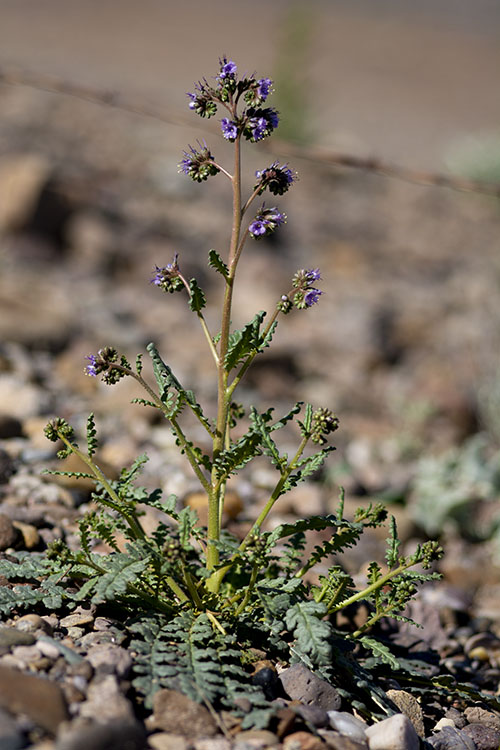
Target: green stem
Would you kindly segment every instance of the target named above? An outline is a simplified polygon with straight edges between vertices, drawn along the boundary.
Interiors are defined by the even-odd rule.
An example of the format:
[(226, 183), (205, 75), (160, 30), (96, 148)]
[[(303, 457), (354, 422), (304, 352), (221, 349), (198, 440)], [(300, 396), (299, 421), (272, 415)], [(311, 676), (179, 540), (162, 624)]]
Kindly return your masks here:
[(181, 447), (185, 453), (188, 460), (200, 483), (208, 494), (211, 490), (211, 485), (204, 475), (199, 466), (196, 458), (185, 436), (176, 419), (172, 417), (168, 417)]
[[(230, 400), (227, 391), (228, 374), (224, 364), (227, 353), (230, 331), (232, 299), (235, 274), (238, 260), (236, 256), (239, 244), (241, 225), (241, 145), (239, 136), (235, 142), (234, 170), (232, 179), (233, 195), (233, 220), (228, 262), (228, 273), (226, 280), (221, 323), (221, 334), (219, 348), (218, 377), (218, 398), (216, 432), (213, 442), (213, 456), (214, 462), (225, 446), (228, 427), (228, 417)], [(212, 470), (211, 489), (208, 495), (207, 568), (212, 571), (219, 563), (219, 553), (213, 542), (220, 539), (221, 497), (220, 486), (215, 465)]]
[(292, 460), (282, 472), (281, 478), (276, 485), (268, 501), (249, 531), (238, 548), (239, 552), (244, 551), (250, 540), (254, 535), (260, 532), (260, 528), (272, 509), (274, 505), (281, 495), (283, 487), (300, 459), (309, 440), (311, 434), (306, 434), (303, 438), (295, 455)]
[(182, 563), (181, 565), (182, 571), (185, 582), (191, 596), (192, 601), (200, 610), (203, 609), (203, 604), (197, 590), (190, 573)]
[(112, 501), (101, 501), (103, 502), (121, 515), (127, 521), (135, 539), (144, 539), (146, 535), (137, 517), (133, 511), (128, 512), (124, 510), (122, 501), (98, 466), (93, 462), (91, 458), (81, 451), (77, 446), (73, 444), (62, 434), (58, 433), (59, 437), (70, 450), (83, 462), (84, 462), (94, 475), (96, 479), (104, 488)]
[(213, 573), (207, 581), (207, 588), (211, 591), (218, 592), (226, 574), (231, 568), (236, 560), (240, 557), (250, 542), (254, 535), (260, 533), (260, 528), (280, 496), (284, 485), (292, 472), (295, 468), (310, 438), (309, 432), (303, 438), (295, 455), (289, 464), (282, 472), (281, 477), (274, 489), (273, 493), (255, 522), (240, 544), (236, 553), (233, 554), (228, 563)]
[(175, 581), (171, 576), (165, 577), (165, 581), (174, 594), (179, 600), (181, 603), (188, 602), (189, 598), (185, 593), (178, 585)]
[(237, 608), (235, 612), (235, 616), (238, 617), (244, 610), (247, 605), (255, 585), (257, 578), (259, 570), (259, 565), (254, 564), (251, 575), (244, 597), (242, 601)]
[(364, 589), (360, 591), (333, 607), (328, 606), (328, 612), (330, 614), (346, 607), (356, 602), (367, 598), (372, 594), (409, 568), (415, 563), (406, 562), (401, 564), (395, 569), (391, 570), (379, 579)]

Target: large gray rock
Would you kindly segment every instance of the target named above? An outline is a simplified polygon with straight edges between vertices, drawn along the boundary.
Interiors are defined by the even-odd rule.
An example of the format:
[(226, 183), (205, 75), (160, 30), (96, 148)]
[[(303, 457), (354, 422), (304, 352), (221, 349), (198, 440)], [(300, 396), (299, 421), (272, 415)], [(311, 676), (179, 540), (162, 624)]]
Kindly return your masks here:
[(308, 705), (313, 705), (328, 711), (334, 711), (339, 709), (341, 704), (341, 698), (337, 690), (326, 681), (317, 676), (302, 664), (295, 664), (282, 672), (279, 677), (284, 690), (290, 699), (299, 701)]
[(466, 736), (473, 740), (476, 750), (498, 750), (500, 743), (500, 730), (477, 723), (472, 723), (460, 730), (461, 734)]
[(428, 743), (437, 750), (476, 750), (475, 745), (472, 739), (466, 735), (463, 735), (461, 730), (446, 725), (443, 729), (427, 739)]

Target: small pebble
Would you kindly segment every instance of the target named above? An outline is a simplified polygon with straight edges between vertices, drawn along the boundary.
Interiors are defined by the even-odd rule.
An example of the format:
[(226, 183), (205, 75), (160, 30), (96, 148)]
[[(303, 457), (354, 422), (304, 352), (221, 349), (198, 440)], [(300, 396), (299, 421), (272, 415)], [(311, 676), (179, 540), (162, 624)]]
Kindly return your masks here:
[(247, 730), (239, 733), (235, 738), (233, 746), (233, 750), (265, 750), (265, 749), (279, 744), (279, 739), (274, 733), (268, 730)]
[(319, 737), (304, 731), (298, 731), (286, 736), (283, 741), (283, 750), (324, 750), (325, 744)]
[(60, 626), (66, 628), (70, 628), (78, 626), (89, 625), (94, 622), (94, 618), (91, 614), (83, 612), (76, 612), (72, 614), (65, 617), (60, 620)]
[(13, 525), (21, 534), (23, 541), (24, 548), (28, 550), (32, 550), (37, 548), (40, 542), (40, 536), (36, 527), (30, 524), (19, 521), (12, 521)]
[(190, 745), (185, 737), (181, 735), (178, 735), (165, 732), (161, 732), (150, 735), (148, 738), (148, 742), (152, 750), (187, 750)]
[(55, 660), (59, 657), (60, 651), (56, 645), (47, 640), (39, 639), (36, 642), (36, 646), (42, 655), (50, 659)]
[(42, 630), (46, 633), (50, 634), (51, 628), (49, 624), (40, 616), (36, 614), (26, 614), (18, 619), (14, 624), (14, 626), (17, 630), (32, 634), (38, 630)]

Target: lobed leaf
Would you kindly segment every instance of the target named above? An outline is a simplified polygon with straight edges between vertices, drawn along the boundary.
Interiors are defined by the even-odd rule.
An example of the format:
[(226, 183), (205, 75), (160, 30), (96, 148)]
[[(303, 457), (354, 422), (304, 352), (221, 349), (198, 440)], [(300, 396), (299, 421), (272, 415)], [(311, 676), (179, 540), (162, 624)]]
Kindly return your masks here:
[(229, 273), (229, 269), (217, 251), (212, 248), (209, 252), (209, 265), (215, 270), (227, 279)]
[(192, 278), (189, 283), (190, 297), (189, 301), (189, 305), (190, 309), (194, 312), (200, 312), (206, 305), (206, 298), (203, 291), (199, 286), (195, 278)]
[(228, 349), (224, 361), (224, 366), (227, 372), (231, 370), (248, 355), (254, 351), (259, 349), (261, 345), (260, 328), (266, 314), (264, 311), (259, 311), (254, 317), (244, 328), (233, 331), (229, 336)]

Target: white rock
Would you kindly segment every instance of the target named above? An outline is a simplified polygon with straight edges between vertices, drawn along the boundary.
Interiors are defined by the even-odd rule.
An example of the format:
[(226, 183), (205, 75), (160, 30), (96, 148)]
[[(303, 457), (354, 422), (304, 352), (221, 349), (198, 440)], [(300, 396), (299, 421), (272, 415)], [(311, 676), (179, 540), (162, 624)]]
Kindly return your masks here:
[(437, 732), (441, 730), (446, 726), (456, 727), (452, 719), (446, 717), (442, 717), (436, 724), (433, 729), (432, 732)]
[(418, 750), (419, 746), (419, 738), (411, 722), (405, 714), (396, 714), (388, 718), (367, 728), (366, 733), (370, 750)]

